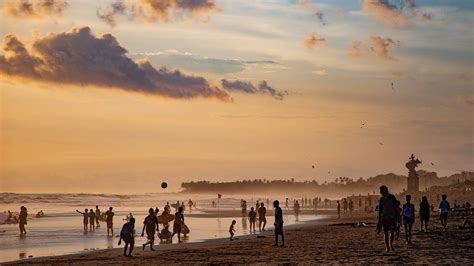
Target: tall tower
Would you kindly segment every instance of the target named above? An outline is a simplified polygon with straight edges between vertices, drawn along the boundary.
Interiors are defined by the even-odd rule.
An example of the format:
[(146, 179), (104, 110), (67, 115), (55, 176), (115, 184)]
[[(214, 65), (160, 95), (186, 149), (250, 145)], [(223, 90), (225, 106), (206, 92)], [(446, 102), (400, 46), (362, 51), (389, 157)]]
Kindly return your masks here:
[(416, 167), (423, 162), (418, 159), (419, 158), (415, 158), (414, 154), (412, 154), (409, 159), (409, 160), (406, 164), (406, 166), (409, 171), (407, 181), (407, 191), (409, 194), (416, 195), (419, 193), (419, 177), (416, 171)]

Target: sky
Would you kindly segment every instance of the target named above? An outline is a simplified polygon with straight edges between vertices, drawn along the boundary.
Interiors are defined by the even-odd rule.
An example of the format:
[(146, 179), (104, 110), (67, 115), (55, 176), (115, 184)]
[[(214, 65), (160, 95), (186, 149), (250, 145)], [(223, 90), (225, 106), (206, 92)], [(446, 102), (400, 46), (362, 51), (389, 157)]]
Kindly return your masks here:
[(474, 57), (474, 2), (439, 0), (257, 0), (247, 1), (225, 0), (169, 0), (84, 1), (62, 0), (12, 1), (0, 0), (0, 32), (2, 43), (0, 50), (0, 191), (50, 193), (135, 193), (162, 192), (160, 182), (168, 182), (168, 191), (179, 191), (181, 182), (194, 180), (229, 181), (260, 178), (332, 181), (340, 175), (358, 179), (384, 173), (408, 174), (404, 164), (412, 152), (424, 162), (420, 168), (446, 175), (474, 168)]

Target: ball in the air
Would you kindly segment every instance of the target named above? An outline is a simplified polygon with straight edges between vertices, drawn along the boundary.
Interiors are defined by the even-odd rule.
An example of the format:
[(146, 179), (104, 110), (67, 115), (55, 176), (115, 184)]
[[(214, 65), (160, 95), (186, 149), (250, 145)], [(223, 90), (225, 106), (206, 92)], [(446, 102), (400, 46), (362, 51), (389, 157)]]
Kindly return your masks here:
[(168, 185), (167, 184), (166, 182), (162, 182), (161, 185), (162, 188), (165, 189), (166, 189)]

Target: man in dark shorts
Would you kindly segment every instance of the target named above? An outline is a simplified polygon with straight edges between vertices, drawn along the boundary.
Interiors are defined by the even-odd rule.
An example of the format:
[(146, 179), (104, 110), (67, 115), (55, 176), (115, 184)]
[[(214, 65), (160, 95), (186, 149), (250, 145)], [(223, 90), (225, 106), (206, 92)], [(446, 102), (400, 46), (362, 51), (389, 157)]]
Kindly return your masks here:
[(248, 215), (249, 220), (250, 224), (250, 231), (251, 235), (253, 232), (255, 235), (256, 219), (257, 213), (255, 212), (254, 207), (251, 207), (251, 209)]
[(184, 219), (183, 208), (181, 207), (179, 207), (177, 212), (175, 214), (175, 218), (173, 228), (173, 232), (172, 237), (176, 234), (178, 234), (178, 243), (181, 243), (181, 238), (180, 233), (181, 235), (182, 224), (184, 224)]
[[(132, 257), (131, 253), (132, 253), (134, 247), (134, 243), (135, 229), (134, 231), (135, 218), (132, 217), (128, 222), (124, 224), (120, 233), (120, 238), (118, 244), (118, 245), (122, 245), (121, 244), (122, 239), (125, 243), (124, 251), (123, 256), (125, 256)], [(128, 254), (127, 256), (127, 249), (130, 245), (130, 248)]]
[[(266, 217), (266, 208), (264, 207), (264, 203), (261, 203), (261, 205), (259, 209), (258, 208), (259, 222), (259, 231), (265, 231), (265, 227), (267, 222)], [(263, 227), (262, 225), (263, 223)]]
[(279, 201), (277, 200), (276, 199), (273, 203), (273, 204), (275, 211), (275, 220), (274, 224), (275, 228), (275, 244), (272, 246), (277, 247), (278, 245), (278, 236), (281, 235), (282, 243), (280, 246), (283, 247), (284, 245), (283, 223), (283, 215), (282, 210), (279, 206)]
[(428, 232), (428, 226), (430, 215), (430, 205), (428, 201), (426, 196), (423, 196), (420, 204), (419, 215), (420, 222), (421, 226), (420, 229), (423, 233), (423, 225), (425, 225), (425, 232)]
[(154, 209), (150, 207), (149, 211), (149, 215), (144, 219), (143, 225), (144, 224), (141, 235), (143, 238), (145, 229), (146, 231), (148, 240), (149, 241), (144, 244), (143, 245), (143, 251), (147, 245), (150, 245), (150, 248), (153, 252), (155, 249), (153, 248), (155, 237), (155, 233), (157, 229), (158, 225), (158, 221), (157, 217), (154, 213)]
[(114, 212), (112, 210), (114, 209), (111, 207), (109, 207), (109, 209), (106, 213), (107, 232), (107, 236), (109, 236), (109, 231), (111, 232), (111, 236), (113, 236), (113, 220)]
[(447, 202), (447, 197), (446, 195), (442, 195), (442, 199), (439, 204), (440, 214), (440, 220), (442, 227), (443, 225), (443, 230), (447, 230), (447, 222), (448, 214), (450, 209), (450, 205), (448, 201)]
[(379, 209), (378, 214), (379, 218), (377, 226), (377, 233), (380, 233), (383, 228), (384, 234), (384, 240), (387, 253), (391, 250), (394, 250), (393, 246), (393, 242), (397, 228), (399, 220), (400, 213), (398, 211), (400, 203), (395, 197), (394, 195), (390, 194), (387, 187), (383, 185), (380, 188), (380, 192), (382, 196), (379, 202)]

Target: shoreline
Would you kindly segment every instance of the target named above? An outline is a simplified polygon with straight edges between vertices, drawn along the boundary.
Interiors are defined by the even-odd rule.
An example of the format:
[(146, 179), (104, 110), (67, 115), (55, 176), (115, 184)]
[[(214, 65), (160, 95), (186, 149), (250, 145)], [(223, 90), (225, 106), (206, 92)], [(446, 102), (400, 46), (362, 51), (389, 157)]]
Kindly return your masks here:
[[(297, 263), (386, 263), (390, 264), (397, 263), (474, 263), (473, 243), (469, 240), (474, 239), (474, 230), (465, 230), (457, 229), (460, 221), (451, 221), (450, 230), (446, 232), (441, 232), (437, 223), (432, 222), (432, 231), (427, 233), (418, 232), (417, 223), (414, 227), (413, 245), (406, 245), (403, 240), (403, 233), (395, 243), (395, 251), (387, 253), (384, 250), (382, 236), (375, 235), (375, 225), (369, 224), (363, 227), (355, 227), (343, 224), (358, 222), (374, 222), (375, 218), (360, 214), (353, 217), (346, 217), (339, 219), (332, 217), (322, 220), (314, 220), (285, 227), (286, 247), (280, 248), (272, 247), (274, 239), (272, 230), (268, 230), (261, 234), (238, 236), (239, 240), (231, 241), (227, 238), (211, 239), (206, 241), (168, 245), (155, 245), (156, 251), (142, 250), (140, 246), (136, 246), (133, 253), (134, 258), (122, 257), (123, 248), (105, 249), (66, 255), (32, 258), (1, 263), (5, 265), (57, 264), (126, 264), (130, 263), (141, 264), (195, 264), (224, 263), (228, 264)], [(272, 229), (271, 222), (268, 227)]]

